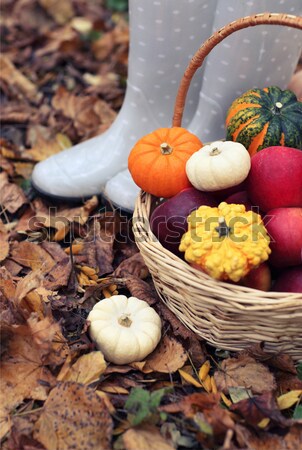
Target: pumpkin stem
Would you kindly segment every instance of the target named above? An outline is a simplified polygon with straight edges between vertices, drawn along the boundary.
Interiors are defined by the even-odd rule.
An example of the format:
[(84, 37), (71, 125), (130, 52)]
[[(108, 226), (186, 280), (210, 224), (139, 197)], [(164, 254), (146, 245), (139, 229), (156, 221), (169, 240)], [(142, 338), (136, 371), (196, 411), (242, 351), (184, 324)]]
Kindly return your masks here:
[(221, 152), (222, 151), (218, 148), (216, 147), (212, 149), (211, 150), (209, 154), (211, 156), (215, 156), (220, 154)]
[(282, 110), (283, 104), (280, 102), (276, 102), (275, 105), (274, 111), (276, 114), (280, 114), (281, 108)]
[(215, 228), (215, 229), (219, 234), (219, 238), (227, 236), (229, 236), (230, 232), (231, 232), (231, 228), (227, 226), (225, 219), (223, 216), (220, 216), (218, 219), (218, 227)]
[(124, 314), (118, 319), (118, 323), (123, 326), (129, 328), (131, 326), (132, 322), (132, 321), (129, 316), (130, 315)]
[(160, 143), (161, 153), (164, 155), (168, 155), (172, 153), (173, 149), (168, 143), (165, 142), (161, 144)]

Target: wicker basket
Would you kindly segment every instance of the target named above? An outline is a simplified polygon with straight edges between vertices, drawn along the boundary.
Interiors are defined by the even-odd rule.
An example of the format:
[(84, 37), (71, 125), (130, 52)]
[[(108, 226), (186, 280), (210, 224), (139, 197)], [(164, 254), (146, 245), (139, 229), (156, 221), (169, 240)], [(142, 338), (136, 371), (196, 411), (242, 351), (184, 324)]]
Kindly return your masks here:
[[(266, 292), (218, 281), (195, 269), (163, 247), (150, 230), (149, 218), (156, 199), (147, 193), (141, 192), (137, 200), (133, 218), (133, 226), (136, 243), (149, 269), (159, 296), (168, 307), (183, 323), (210, 344), (218, 348), (237, 351), (256, 343), (265, 342), (265, 348), (271, 353), (284, 352), (290, 355), (296, 360), (302, 360), (302, 294)], [(187, 92), (193, 75), (213, 48), (226, 37), (238, 30), (251, 26), (266, 24), (284, 25), (302, 29), (302, 18), (283, 14), (262, 13), (237, 20), (227, 25), (215, 33), (199, 48), (186, 69), (179, 88), (176, 100), (173, 121), (173, 126), (180, 126)]]

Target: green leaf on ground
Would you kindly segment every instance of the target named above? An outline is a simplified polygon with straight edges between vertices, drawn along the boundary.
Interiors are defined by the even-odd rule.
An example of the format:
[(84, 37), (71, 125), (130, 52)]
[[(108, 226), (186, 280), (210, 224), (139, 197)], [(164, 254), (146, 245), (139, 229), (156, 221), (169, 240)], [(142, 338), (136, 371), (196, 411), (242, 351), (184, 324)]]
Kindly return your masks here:
[(301, 380), (302, 382), (302, 363), (299, 363), (297, 366), (297, 375), (300, 381)]
[(128, 0), (107, 0), (106, 3), (107, 8), (111, 9), (113, 11), (117, 11), (122, 12), (127, 10), (128, 8)]
[(298, 405), (300, 404), (296, 405), (293, 415), (293, 419), (302, 419), (302, 405)]
[(125, 408), (128, 412), (128, 419), (132, 425), (137, 425), (146, 420), (148, 420), (156, 423), (160, 417), (163, 421), (164, 417), (157, 411), (163, 397), (166, 393), (170, 391), (169, 387), (157, 390), (151, 393), (147, 391), (142, 388), (133, 388), (125, 404)]

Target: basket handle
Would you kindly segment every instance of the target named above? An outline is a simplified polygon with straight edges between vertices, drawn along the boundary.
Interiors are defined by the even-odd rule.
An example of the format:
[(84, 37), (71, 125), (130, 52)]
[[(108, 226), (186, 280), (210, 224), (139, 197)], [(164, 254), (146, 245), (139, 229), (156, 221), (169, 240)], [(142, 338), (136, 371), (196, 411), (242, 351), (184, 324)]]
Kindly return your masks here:
[(197, 51), (189, 63), (181, 80), (175, 102), (172, 126), (177, 127), (181, 126), (184, 109), (187, 93), (189, 89), (191, 81), (195, 73), (202, 65), (207, 55), (211, 52), (213, 48), (228, 36), (239, 30), (249, 27), (263, 24), (282, 25), (300, 29), (302, 30), (302, 17), (292, 15), (275, 13), (262, 13), (238, 19), (226, 25), (211, 35)]

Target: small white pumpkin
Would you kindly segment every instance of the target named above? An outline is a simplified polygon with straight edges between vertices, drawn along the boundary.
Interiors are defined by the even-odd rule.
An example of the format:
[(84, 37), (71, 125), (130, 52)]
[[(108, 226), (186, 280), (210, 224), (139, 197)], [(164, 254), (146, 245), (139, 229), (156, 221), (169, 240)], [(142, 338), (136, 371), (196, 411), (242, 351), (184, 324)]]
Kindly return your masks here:
[(188, 179), (195, 188), (202, 191), (216, 191), (237, 185), (243, 181), (248, 175), (251, 165), (251, 159), (249, 154), (245, 147), (239, 143), (231, 141), (216, 141), (203, 147), (192, 155), (186, 163), (186, 171)]
[(140, 361), (153, 351), (159, 342), (161, 337), (161, 320), (158, 314), (146, 302), (135, 297), (128, 298), (123, 295), (114, 295), (99, 302), (95, 305), (89, 314), (87, 319), (90, 323), (89, 331), (91, 337), (96, 343), (99, 349), (104, 355), (107, 360), (116, 364), (127, 364), (136, 361)]

